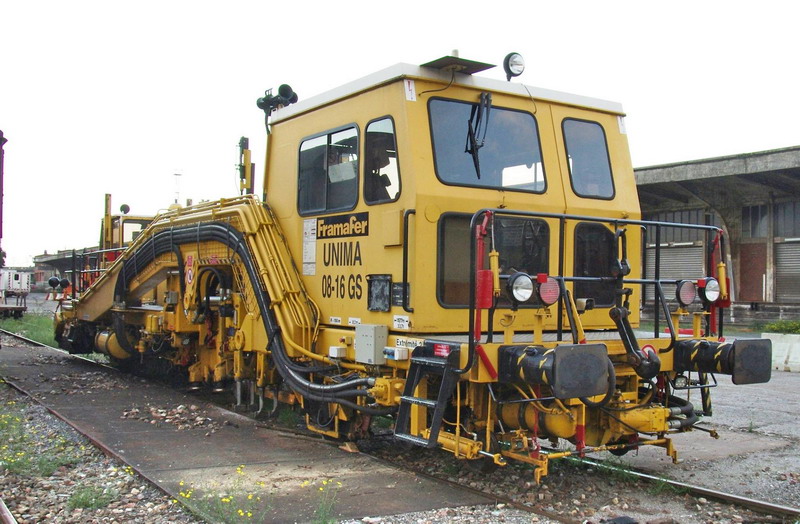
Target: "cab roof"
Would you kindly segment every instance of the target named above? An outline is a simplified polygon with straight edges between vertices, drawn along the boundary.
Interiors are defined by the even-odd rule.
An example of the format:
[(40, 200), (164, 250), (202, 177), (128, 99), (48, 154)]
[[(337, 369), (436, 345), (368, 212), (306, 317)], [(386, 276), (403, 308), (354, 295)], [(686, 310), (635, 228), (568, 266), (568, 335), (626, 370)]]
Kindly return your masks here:
[[(451, 81), (452, 73), (428, 67), (399, 63), (305, 100), (277, 110), (270, 118), (271, 123), (278, 123), (309, 111), (374, 88), (404, 79), (423, 80), (431, 80), (447, 84)], [(592, 109), (624, 116), (622, 105), (615, 102), (516, 83), (459, 73), (455, 73), (454, 84), (495, 92), (499, 92), (569, 105)]]

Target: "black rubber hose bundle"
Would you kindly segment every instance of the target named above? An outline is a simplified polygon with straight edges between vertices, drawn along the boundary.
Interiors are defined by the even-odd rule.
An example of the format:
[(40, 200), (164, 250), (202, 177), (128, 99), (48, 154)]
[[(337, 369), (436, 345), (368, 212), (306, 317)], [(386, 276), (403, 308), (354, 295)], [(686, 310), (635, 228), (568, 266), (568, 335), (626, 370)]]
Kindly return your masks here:
[(208, 222), (195, 225), (161, 230), (154, 233), (135, 251), (125, 259), (115, 285), (115, 301), (122, 303), (131, 280), (158, 257), (167, 252), (175, 252), (175, 247), (183, 244), (204, 241), (218, 242), (232, 249), (240, 258), (252, 283), (264, 326), (273, 346), (272, 353), (280, 374), (292, 388), (313, 400), (327, 402), (334, 402), (368, 414), (382, 415), (394, 412), (396, 408), (375, 408), (359, 405), (344, 398), (353, 396), (367, 396), (367, 392), (356, 388), (372, 385), (373, 378), (360, 378), (336, 384), (317, 384), (303, 378), (299, 373), (312, 373), (314, 368), (306, 368), (301, 371), (296, 371), (296, 366), (286, 354), (279, 332), (280, 328), (269, 307), (270, 300), (265, 291), (261, 288), (259, 275), (251, 254), (247, 247), (243, 234), (228, 223), (222, 222)]
[(692, 426), (699, 421), (699, 417), (696, 412), (692, 404), (688, 400), (671, 395), (668, 398), (668, 404), (673, 404), (680, 408), (680, 413), (687, 417), (683, 419), (670, 416), (670, 419), (679, 421), (680, 427), (685, 428)]

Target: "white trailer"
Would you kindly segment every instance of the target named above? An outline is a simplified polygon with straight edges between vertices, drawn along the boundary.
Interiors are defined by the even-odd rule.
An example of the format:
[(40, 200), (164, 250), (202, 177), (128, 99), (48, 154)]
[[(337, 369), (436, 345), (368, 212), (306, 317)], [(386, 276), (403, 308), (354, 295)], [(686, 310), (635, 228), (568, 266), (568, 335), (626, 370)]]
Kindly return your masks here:
[[(2, 304), (0, 304), (0, 315), (5, 317), (12, 316), (19, 318), (26, 309), (26, 299), (31, 289), (31, 273), (29, 272), (5, 268), (0, 269), (0, 299), (2, 299)], [(9, 303), (9, 298), (16, 299), (11, 303)]]

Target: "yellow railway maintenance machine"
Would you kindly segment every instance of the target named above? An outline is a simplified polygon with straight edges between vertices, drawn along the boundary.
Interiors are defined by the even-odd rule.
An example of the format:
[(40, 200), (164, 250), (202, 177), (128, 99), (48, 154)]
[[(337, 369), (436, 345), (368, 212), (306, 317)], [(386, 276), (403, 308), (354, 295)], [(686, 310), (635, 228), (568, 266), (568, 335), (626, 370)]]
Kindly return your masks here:
[[(447, 56), (422, 66), (397, 65), (302, 102), (286, 84), (258, 100), (268, 125), (264, 199), (246, 195), (171, 211), (156, 217), (104, 274), (56, 319), (59, 343), (74, 352), (100, 351), (131, 368), (161, 362), (188, 375), (190, 387), (233, 388), (239, 406), (264, 406), (264, 400), (301, 404), (309, 430), (333, 437), (365, 438), (375, 416), (392, 416), (398, 441), (448, 451), (484, 472), (511, 459), (532, 463), (539, 481), (551, 459), (603, 450), (619, 453), (645, 445), (661, 446), (675, 460), (670, 434), (689, 430), (711, 410), (710, 394), (715, 374), (728, 374), (736, 384), (767, 382), (771, 376), (769, 340), (722, 341), (722, 307), (728, 303), (724, 237), (718, 227), (642, 221), (621, 108), (615, 103), (474, 76), (492, 65)], [(677, 280), (659, 278), (660, 237), (673, 227), (685, 230), (706, 245), (706, 270)], [(638, 331), (641, 308), (654, 312), (655, 330)], [(510, 55), (505, 64), (509, 80), (521, 71), (521, 58)], [(557, 449), (559, 438), (572, 443)]]

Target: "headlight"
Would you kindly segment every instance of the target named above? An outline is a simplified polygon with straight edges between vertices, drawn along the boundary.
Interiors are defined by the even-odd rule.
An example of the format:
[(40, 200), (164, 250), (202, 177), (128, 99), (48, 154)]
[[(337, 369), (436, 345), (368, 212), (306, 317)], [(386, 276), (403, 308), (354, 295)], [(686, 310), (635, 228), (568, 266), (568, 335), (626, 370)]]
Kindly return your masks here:
[(714, 303), (719, 299), (721, 291), (719, 281), (712, 277), (708, 277), (708, 278), (698, 281), (699, 287), (699, 294), (704, 301), (708, 303)]
[(504, 60), (504, 68), (508, 81), (512, 78), (521, 75), (525, 67), (524, 59), (520, 54), (513, 52), (507, 55)]
[(696, 287), (694, 282), (688, 280), (684, 280), (677, 283), (676, 298), (681, 305), (685, 307), (691, 304), (694, 300), (696, 296)]
[(534, 288), (533, 282), (530, 276), (525, 273), (519, 272), (514, 274), (509, 278), (507, 286), (509, 293), (517, 303), (522, 303), (527, 301), (532, 297)]
[(544, 278), (537, 278), (538, 284), (537, 294), (540, 300), (544, 305), (549, 306), (557, 302), (560, 296), (560, 286), (558, 282), (555, 278), (544, 275), (540, 276)]

